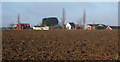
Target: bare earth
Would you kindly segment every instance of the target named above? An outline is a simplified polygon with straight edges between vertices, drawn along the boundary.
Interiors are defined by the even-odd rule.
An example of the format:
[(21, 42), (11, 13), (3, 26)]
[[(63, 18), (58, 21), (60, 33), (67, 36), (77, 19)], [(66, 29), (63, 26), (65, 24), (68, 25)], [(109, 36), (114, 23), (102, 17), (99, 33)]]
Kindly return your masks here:
[(2, 33), (2, 46), (3, 44), (2, 59), (5, 60), (117, 60), (118, 58), (118, 30), (55, 30), (43, 31), (25, 30), (21, 31), (9, 30), (4, 30)]

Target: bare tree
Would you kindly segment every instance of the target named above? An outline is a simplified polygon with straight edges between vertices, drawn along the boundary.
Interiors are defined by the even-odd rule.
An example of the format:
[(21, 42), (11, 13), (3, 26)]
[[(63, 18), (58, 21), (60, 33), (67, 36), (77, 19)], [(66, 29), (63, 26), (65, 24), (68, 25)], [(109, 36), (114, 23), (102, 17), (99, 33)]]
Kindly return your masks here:
[(64, 29), (65, 17), (65, 9), (63, 7), (62, 12), (62, 16), (61, 20), (63, 21), (61, 21), (62, 25), (63, 30)]
[(42, 22), (40, 22), (36, 25), (39, 26), (43, 25), (42, 24)]
[(18, 30), (22, 29), (21, 28), (20, 21), (20, 14), (18, 12)]
[(59, 21), (58, 25), (61, 26), (62, 26), (62, 23), (61, 22), (63, 21)]
[(79, 25), (82, 25), (82, 19), (80, 19), (77, 21)]
[(84, 9), (83, 16), (83, 23), (82, 21), (83, 28), (85, 28), (86, 18), (86, 11)]

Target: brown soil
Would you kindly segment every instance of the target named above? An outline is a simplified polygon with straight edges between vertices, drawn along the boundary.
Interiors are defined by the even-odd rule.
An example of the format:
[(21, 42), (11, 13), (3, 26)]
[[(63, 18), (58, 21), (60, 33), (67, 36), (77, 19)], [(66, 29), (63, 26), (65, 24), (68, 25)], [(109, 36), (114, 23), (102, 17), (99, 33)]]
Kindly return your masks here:
[(9, 30), (4, 30), (2, 33), (2, 46), (3, 44), (2, 59), (5, 60), (117, 60), (118, 58), (118, 30), (83, 30), (55, 30), (43, 31), (25, 30), (21, 31)]

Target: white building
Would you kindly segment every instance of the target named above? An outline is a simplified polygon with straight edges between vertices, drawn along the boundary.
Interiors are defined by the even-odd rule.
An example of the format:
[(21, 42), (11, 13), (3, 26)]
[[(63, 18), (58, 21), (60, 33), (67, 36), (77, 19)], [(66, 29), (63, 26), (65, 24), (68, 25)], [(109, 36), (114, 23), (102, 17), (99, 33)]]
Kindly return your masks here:
[(75, 24), (72, 22), (70, 22), (66, 24), (66, 28), (70, 30), (73, 29), (75, 29)]
[(47, 26), (34, 26), (33, 29), (36, 30), (49, 30), (49, 27)]

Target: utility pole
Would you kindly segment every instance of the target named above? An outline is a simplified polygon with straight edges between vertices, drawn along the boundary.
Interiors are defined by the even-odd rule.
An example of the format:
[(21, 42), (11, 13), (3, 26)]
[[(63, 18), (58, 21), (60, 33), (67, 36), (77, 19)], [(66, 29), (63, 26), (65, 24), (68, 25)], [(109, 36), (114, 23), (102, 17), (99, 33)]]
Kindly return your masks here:
[(65, 9), (63, 7), (62, 12), (62, 28), (65, 29), (64, 27), (65, 19)]
[(19, 31), (21, 27), (20, 22), (20, 16), (18, 12), (18, 29)]
[(18, 25), (20, 22), (20, 16), (18, 12)]
[(83, 16), (83, 23), (82, 26), (83, 24), (83, 29), (85, 29), (86, 17), (86, 11), (84, 9)]

